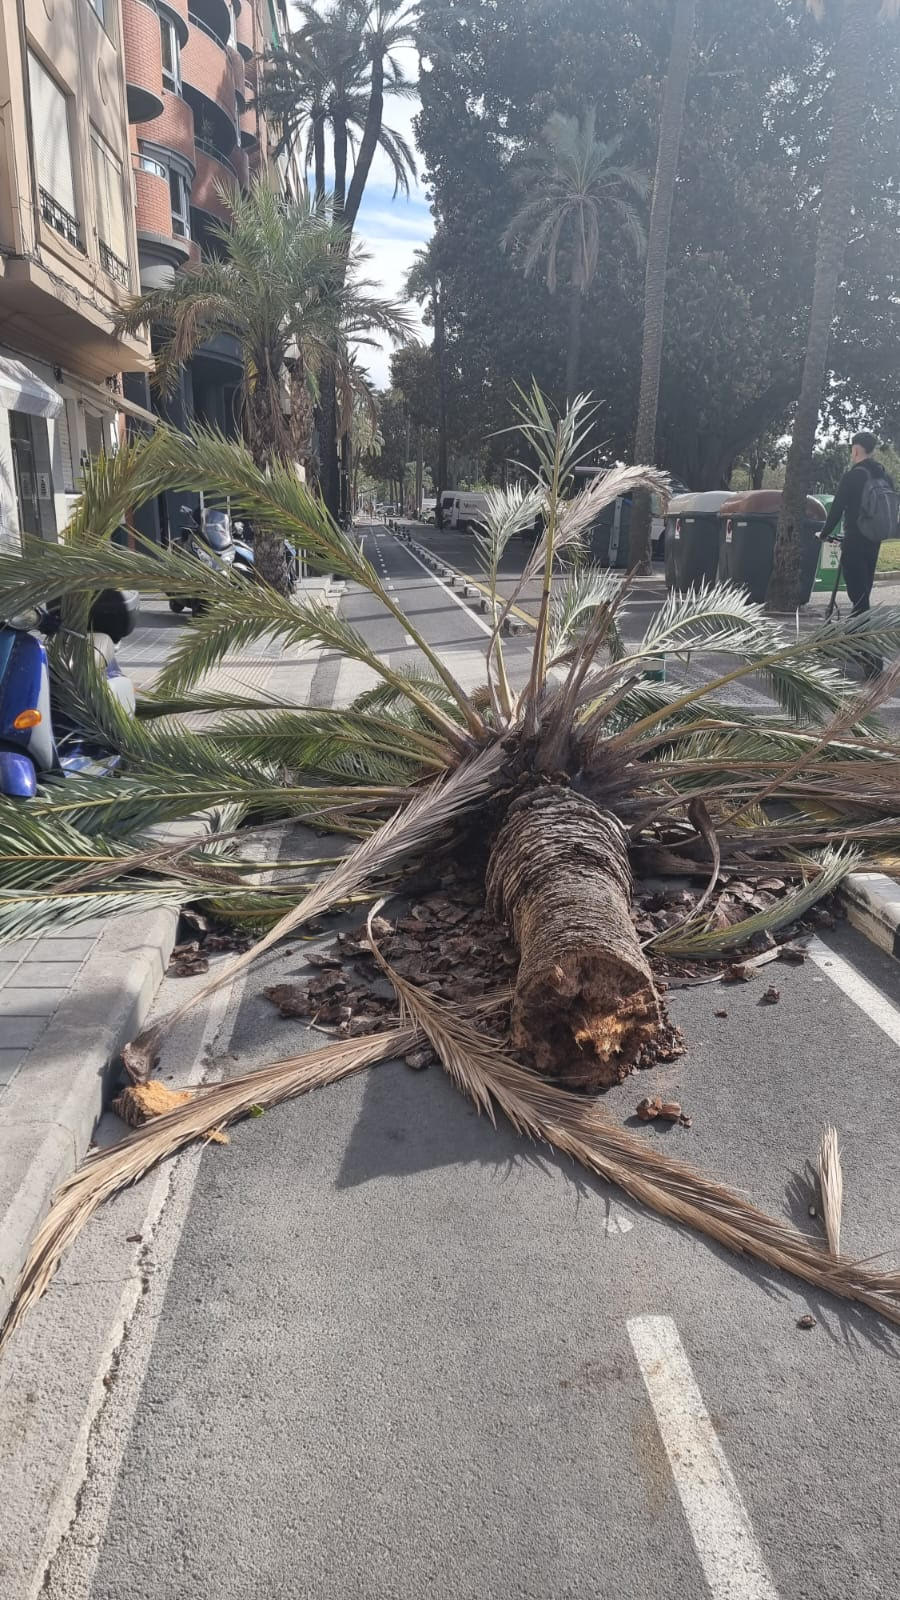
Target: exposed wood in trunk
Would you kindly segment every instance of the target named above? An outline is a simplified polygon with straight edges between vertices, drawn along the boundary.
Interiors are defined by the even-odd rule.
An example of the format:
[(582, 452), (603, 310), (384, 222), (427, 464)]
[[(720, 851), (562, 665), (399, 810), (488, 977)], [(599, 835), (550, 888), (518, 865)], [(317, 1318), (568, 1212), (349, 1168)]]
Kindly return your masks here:
[(521, 957), (512, 1011), (512, 1043), (531, 1057), (537, 1069), (574, 1087), (595, 1090), (623, 1080), (659, 1037), (664, 1020), (649, 965), (642, 950), (630, 914), (632, 884), (625, 833), (617, 818), (577, 792), (554, 785), (535, 790), (513, 803), (494, 846), (487, 873), (487, 892), (492, 910), (509, 921)]

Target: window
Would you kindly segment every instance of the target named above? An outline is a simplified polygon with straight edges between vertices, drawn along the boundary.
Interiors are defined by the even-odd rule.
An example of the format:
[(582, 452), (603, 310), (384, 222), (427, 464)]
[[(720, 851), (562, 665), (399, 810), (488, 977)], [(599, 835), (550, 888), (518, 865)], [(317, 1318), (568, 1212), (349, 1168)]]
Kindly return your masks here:
[(168, 169), (164, 162), (153, 157), (141, 150), (139, 156), (139, 165), (141, 170), (163, 178), (167, 180), (169, 174)]
[(91, 132), (91, 148), (97, 211), (97, 227), (102, 265), (109, 274), (124, 286), (128, 285), (127, 247), (122, 192), (122, 164), (93, 126)]
[(180, 92), (181, 87), (180, 64), (180, 47), (174, 22), (161, 12), (160, 19), (162, 58), (162, 77), (164, 86), (174, 92)]
[(85, 409), (84, 416), (86, 444), (87, 448), (83, 454), (95, 461), (101, 454), (106, 453), (106, 441), (104, 435), (104, 421), (102, 417)]
[(69, 115), (69, 98), (36, 56), (29, 49), (28, 66), (34, 148), (40, 194), (40, 207), (43, 220), (75, 246), (81, 248), (76, 210)]
[(106, 0), (88, 0), (88, 2), (102, 23), (106, 28)]
[(179, 237), (190, 238), (190, 200), (187, 182), (181, 173), (174, 168), (170, 168), (169, 175), (170, 198), (173, 234)]

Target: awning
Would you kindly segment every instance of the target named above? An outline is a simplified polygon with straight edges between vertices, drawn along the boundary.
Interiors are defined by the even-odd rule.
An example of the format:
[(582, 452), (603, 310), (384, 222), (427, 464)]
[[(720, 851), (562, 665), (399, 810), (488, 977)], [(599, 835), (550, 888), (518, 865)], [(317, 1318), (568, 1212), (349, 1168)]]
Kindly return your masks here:
[(51, 419), (56, 418), (62, 411), (64, 402), (61, 396), (23, 363), (9, 357), (0, 356), (0, 402), (6, 409)]

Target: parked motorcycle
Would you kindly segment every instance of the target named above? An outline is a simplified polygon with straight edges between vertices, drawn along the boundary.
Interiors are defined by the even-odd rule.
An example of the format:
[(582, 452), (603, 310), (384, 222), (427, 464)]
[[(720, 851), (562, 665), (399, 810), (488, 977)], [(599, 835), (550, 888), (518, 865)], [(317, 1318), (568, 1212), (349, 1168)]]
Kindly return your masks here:
[[(236, 521), (233, 525), (235, 541), (235, 569), (243, 566), (249, 576), (255, 576), (256, 568), (253, 528), (249, 524), (242, 521)], [(285, 539), (283, 543), (285, 565), (289, 587), (292, 591), (301, 577), (300, 551), (291, 542)]]
[[(234, 541), (230, 514), (225, 511), (214, 509), (201, 510), (183, 505), (180, 513), (191, 518), (191, 522), (182, 526), (179, 530), (175, 542), (204, 565), (212, 569), (218, 566), (233, 566), (236, 572), (245, 577), (252, 577), (252, 558), (242, 545), (239, 550)], [(197, 616), (204, 608), (205, 602), (203, 596), (189, 597), (169, 597), (169, 609), (176, 614), (188, 609)]]
[[(58, 716), (55, 729), (51, 704), (49, 657), (42, 635), (49, 637), (60, 631), (59, 610), (42, 608), (0, 622), (0, 794), (10, 798), (29, 799), (36, 794), (39, 773), (104, 773), (113, 769), (119, 758), (94, 746), (77, 729)], [(105, 632), (92, 632), (89, 637), (112, 694), (130, 716), (135, 713), (135, 692), (132, 682), (119, 667), (112, 638)]]

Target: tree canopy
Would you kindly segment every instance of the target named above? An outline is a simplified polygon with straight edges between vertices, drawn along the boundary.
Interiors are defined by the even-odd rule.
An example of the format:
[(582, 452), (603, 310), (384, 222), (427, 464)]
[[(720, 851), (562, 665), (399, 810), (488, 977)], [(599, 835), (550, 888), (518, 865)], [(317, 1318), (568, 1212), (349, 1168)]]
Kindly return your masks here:
[[(699, 8), (672, 227), (658, 443), (659, 462), (697, 488), (717, 486), (766, 433), (784, 426), (798, 389), (812, 285), (819, 189), (828, 143), (837, 7), (817, 21), (797, 0), (703, 0)], [(449, 391), (464, 396), (468, 430), (485, 436), (500, 426), (511, 383), (537, 381), (561, 398), (565, 378), (566, 307), (538, 275), (523, 280), (501, 242), (522, 198), (513, 176), (552, 115), (575, 117), (596, 106), (596, 137), (616, 142), (617, 160), (637, 170), (652, 171), (672, 8), (658, 0), (508, 0), (461, 5), (421, 0), (422, 109), (416, 128), (431, 185), (442, 283)], [(900, 108), (900, 30), (884, 28), (871, 62), (871, 112), (831, 355), (826, 422), (841, 428), (863, 416), (885, 437), (896, 438), (900, 424), (900, 321), (896, 314), (899, 206), (895, 129)], [(581, 381), (602, 402), (597, 435), (612, 455), (628, 456), (634, 427), (641, 339), (641, 272), (610, 216), (584, 306)]]

